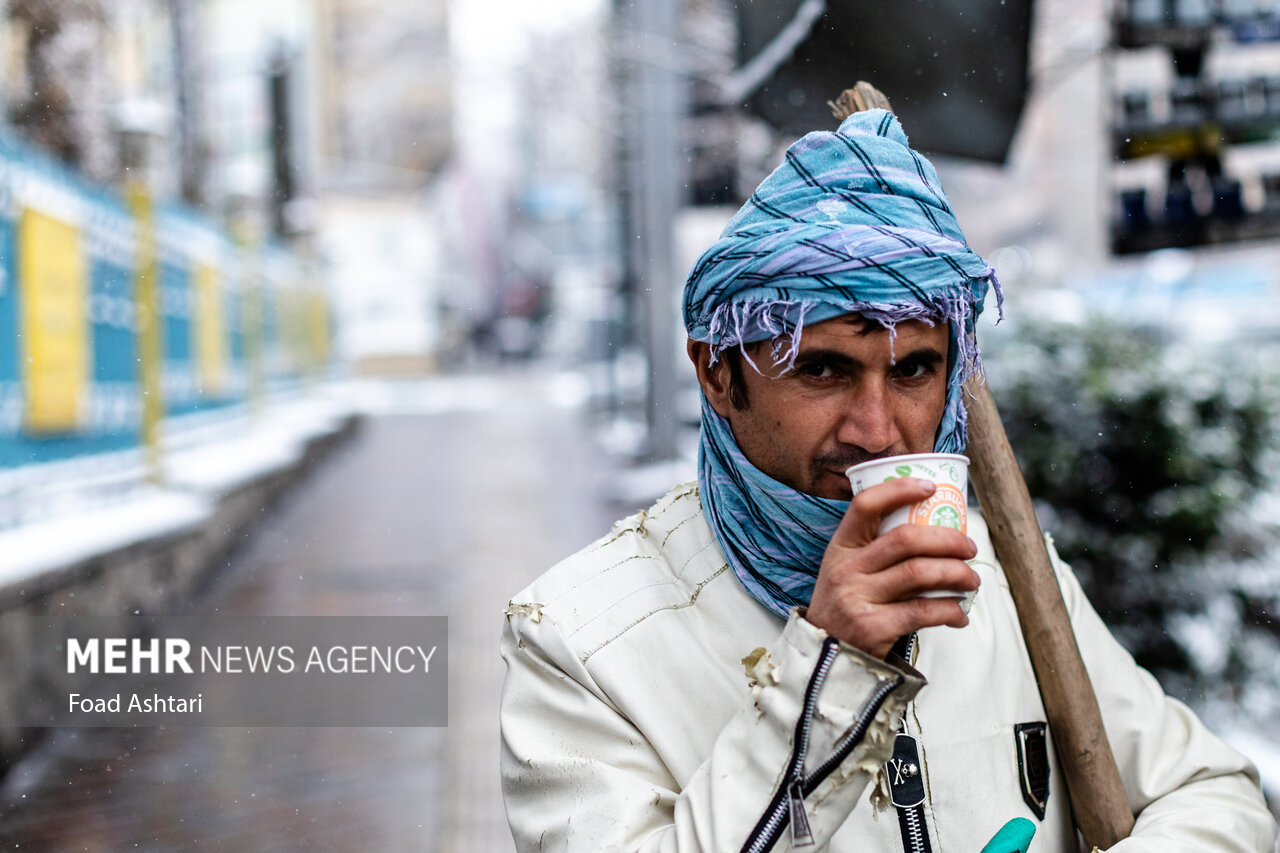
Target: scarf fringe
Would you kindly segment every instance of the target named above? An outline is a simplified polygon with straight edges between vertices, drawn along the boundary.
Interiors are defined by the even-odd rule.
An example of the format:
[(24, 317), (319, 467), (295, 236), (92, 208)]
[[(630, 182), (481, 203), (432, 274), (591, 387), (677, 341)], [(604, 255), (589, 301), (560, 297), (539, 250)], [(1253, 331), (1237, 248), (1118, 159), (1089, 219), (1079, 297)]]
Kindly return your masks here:
[[(707, 324), (708, 330), (705, 340), (710, 344), (712, 365), (727, 350), (736, 346), (757, 371), (762, 372), (745, 348), (748, 344), (770, 339), (773, 367), (793, 369), (808, 316), (816, 308), (835, 305), (840, 310), (839, 314), (856, 313), (885, 327), (890, 333), (891, 348), (896, 338), (896, 326), (903, 322), (917, 320), (932, 326), (939, 322), (948, 322), (953, 328), (952, 340), (957, 346), (958, 381), (950, 384), (958, 385), (981, 369), (981, 360), (976, 341), (974, 323), (978, 311), (970, 284), (966, 283), (932, 294), (927, 302), (884, 304), (855, 301), (835, 303), (820, 299), (745, 299), (719, 304), (713, 311)], [(998, 322), (1003, 319), (1003, 292), (993, 271), (984, 276), (992, 284), (997, 296)]]

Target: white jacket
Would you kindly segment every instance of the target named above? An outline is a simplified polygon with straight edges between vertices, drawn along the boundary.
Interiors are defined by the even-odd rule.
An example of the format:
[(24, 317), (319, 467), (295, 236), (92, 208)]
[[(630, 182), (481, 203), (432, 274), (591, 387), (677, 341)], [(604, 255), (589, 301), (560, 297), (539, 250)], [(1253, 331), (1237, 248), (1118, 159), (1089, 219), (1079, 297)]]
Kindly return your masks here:
[[(695, 484), (675, 489), (648, 510), (618, 523), (609, 535), (556, 566), (511, 601), (501, 648), (508, 667), (502, 700), (503, 782), (508, 817), (519, 851), (737, 851), (772, 828), (763, 825), (772, 805), (788, 815), (788, 779), (809, 777), (802, 801), (817, 851), (902, 851), (898, 811), (884, 799), (889, 775), (883, 772), (905, 709), (906, 730), (918, 738), (925, 795), (923, 814), (932, 850), (976, 853), (1007, 820), (1022, 815), (1039, 826), (1031, 852), (1077, 851), (1065, 786), (1051, 749), (1047, 814), (1039, 821), (1021, 792), (1014, 726), (1046, 719), (1010, 597), (981, 518), (971, 513), (969, 534), (980, 547), (974, 566), (983, 580), (966, 628), (921, 630), (912, 667), (878, 660), (831, 639), (794, 612), (786, 625), (749, 595), (728, 567), (701, 510)], [(1263, 803), (1253, 765), (1210, 733), (1184, 705), (1168, 697), (1112, 638), (1064, 565), (1058, 575), (1137, 824), (1115, 851), (1273, 851), (1277, 826)], [(788, 774), (806, 691), (825, 649), (830, 669), (820, 681), (802, 770)], [(826, 761), (859, 720), (867, 729), (847, 758)], [(791, 849), (790, 833), (784, 829), (772, 850)]]

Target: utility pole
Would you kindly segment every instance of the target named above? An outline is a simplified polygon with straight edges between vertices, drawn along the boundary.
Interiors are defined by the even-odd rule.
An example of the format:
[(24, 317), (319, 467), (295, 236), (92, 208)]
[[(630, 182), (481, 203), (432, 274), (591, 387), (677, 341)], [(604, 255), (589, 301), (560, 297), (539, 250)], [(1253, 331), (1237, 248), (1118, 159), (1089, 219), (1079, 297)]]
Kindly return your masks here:
[(635, 96), (622, 106), (629, 118), (629, 142), (633, 147), (628, 171), (638, 249), (630, 255), (636, 263), (640, 299), (645, 308), (645, 343), (649, 368), (646, 408), (649, 456), (653, 461), (675, 459), (678, 418), (675, 411), (676, 384), (676, 358), (679, 348), (677, 301), (679, 277), (675, 268), (674, 221), (680, 207), (682, 180), (680, 145), (685, 96), (681, 69), (675, 67), (675, 36), (679, 20), (680, 0), (635, 0), (622, 10), (627, 17), (623, 38), (628, 44), (632, 72), (629, 87)]
[(201, 134), (201, 103), (198, 76), (195, 71), (192, 0), (169, 0), (176, 84), (177, 117), (176, 122), (179, 148), (181, 197), (189, 204), (200, 205), (204, 202), (203, 157)]
[(163, 318), (160, 306), (160, 276), (151, 169), (152, 134), (150, 128), (140, 125), (124, 128), (121, 133), (121, 161), (125, 171), (124, 193), (134, 220), (136, 245), (134, 291), (137, 325), (138, 386), (141, 398), (141, 416), (140, 431), (147, 479), (155, 484), (163, 481), (163, 439), (161, 431), (165, 408), (162, 383), (163, 339)]
[(270, 199), (272, 214), (272, 229), (277, 236), (287, 237), (293, 229), (289, 219), (289, 206), (296, 196), (296, 180), (293, 158), (294, 140), (292, 90), (295, 60), (283, 45), (278, 45), (272, 57), (269, 73), (269, 99), (272, 128), (271, 138), (273, 187)]

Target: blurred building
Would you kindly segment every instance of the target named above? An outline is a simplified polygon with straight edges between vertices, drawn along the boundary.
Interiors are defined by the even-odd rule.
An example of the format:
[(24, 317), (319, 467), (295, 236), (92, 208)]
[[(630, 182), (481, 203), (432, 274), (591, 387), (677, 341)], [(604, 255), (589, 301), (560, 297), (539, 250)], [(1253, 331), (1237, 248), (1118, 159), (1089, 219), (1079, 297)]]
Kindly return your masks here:
[[(4, 31), (0, 43), (0, 91), (6, 123), (21, 136), (99, 183), (114, 183), (122, 176), (121, 135), (137, 132), (154, 141), (171, 137), (182, 76), (174, 71), (182, 58), (175, 53), (170, 5), (160, 0), (70, 0), (14, 0), (0, 5)], [(161, 187), (174, 186), (175, 169), (165, 169), (157, 176)], [(157, 150), (166, 165), (176, 166), (178, 158)]]
[(317, 0), (316, 11), (319, 86), (316, 94), (318, 178), (317, 240), (330, 280), (337, 319), (337, 349), (360, 372), (411, 374), (434, 370), (440, 346), (440, 242), (431, 210), (429, 187), (452, 149), (452, 108), (447, 5), (445, 0)]
[(325, 190), (350, 189), (398, 193), (407, 187), (420, 188), (449, 156), (452, 145), (452, 109), (447, 2), (437, 0), (316, 0), (318, 39), (323, 60), (320, 67), (320, 162)]
[[(617, 279), (617, 268), (609, 264), (616, 250), (616, 237), (611, 233), (606, 192), (612, 135), (616, 130), (617, 107), (608, 99), (605, 20), (600, 16), (589, 16), (552, 33), (530, 34), (528, 54), (516, 79), (514, 115), (517, 139), (513, 185), (510, 190), (510, 226), (512, 235), (492, 306), (497, 312), (494, 343), (500, 354), (519, 357), (547, 351), (573, 359), (601, 343), (602, 323), (607, 320), (609, 294)], [(557, 50), (557, 44), (574, 43), (575, 50)]]
[(451, 354), (458, 360), (473, 356), (517, 359), (546, 355), (574, 361), (603, 359), (608, 326), (618, 311), (613, 299), (618, 276), (618, 239), (610, 189), (613, 152), (623, 128), (617, 116), (628, 107), (614, 102), (608, 83), (613, 52), (605, 4), (588, 0), (560, 3), (556, 14), (546, 15), (541, 7), (491, 0), (455, 4), (451, 26), (457, 74), (454, 80), (457, 148), (437, 196), (447, 257), (443, 299), (449, 321)]
[(13, 130), (99, 184), (120, 185), (128, 162), (145, 164), (156, 199), (184, 201), (230, 227), (248, 245), (277, 241), (306, 257), (318, 252), (335, 308), (338, 355), (361, 366), (421, 370), (433, 363), (439, 329), (438, 267), (426, 189), (453, 147), (447, 0), (11, 0), (0, 4), (0, 106)]

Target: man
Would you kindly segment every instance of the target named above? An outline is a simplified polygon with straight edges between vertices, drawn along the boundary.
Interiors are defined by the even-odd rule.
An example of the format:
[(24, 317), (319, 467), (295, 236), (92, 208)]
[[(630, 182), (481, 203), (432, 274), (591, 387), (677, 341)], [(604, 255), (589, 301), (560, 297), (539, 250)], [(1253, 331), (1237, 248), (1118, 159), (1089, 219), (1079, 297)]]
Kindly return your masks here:
[[(911, 452), (963, 450), (966, 433), (961, 384), (979, 366), (973, 324), (994, 274), (965, 243), (931, 165), (912, 150), (893, 115), (876, 109), (851, 116), (835, 133), (812, 133), (796, 143), (691, 272), (684, 297), (690, 352), (704, 396), (699, 483), (682, 486), (543, 576), (511, 601), (502, 645), (508, 669), (502, 705), (504, 793), (519, 850), (703, 850), (978, 851), (1013, 817), (1034, 822), (1037, 852), (1077, 850), (1069, 805), (1009, 592), (980, 518), (972, 514), (968, 532), (906, 525), (878, 537), (881, 516), (930, 494), (932, 484), (904, 478), (869, 488), (853, 499), (844, 469), (860, 461)], [(1277, 828), (1262, 800), (1253, 766), (1210, 734), (1184, 706), (1168, 698), (1110, 637), (1065, 566), (1058, 565), (1060, 583), (1137, 823), (1116, 851), (1272, 851)], [(956, 597), (922, 597), (923, 593), (979, 590), (967, 614)]]

